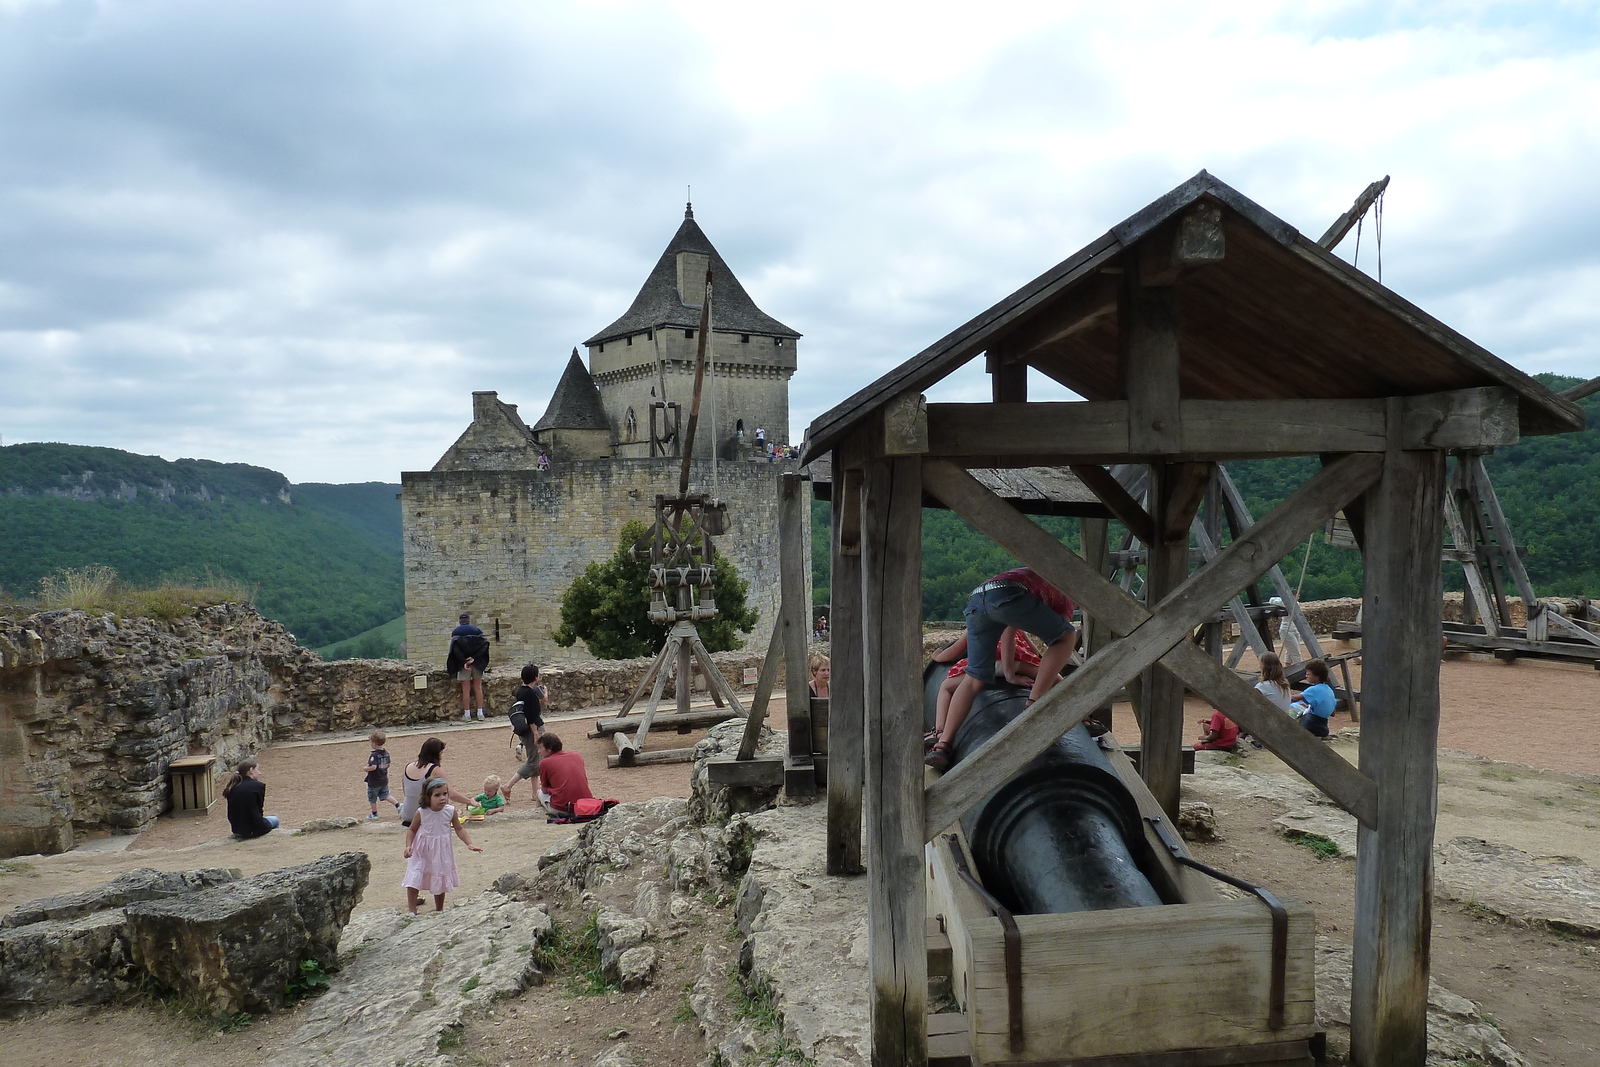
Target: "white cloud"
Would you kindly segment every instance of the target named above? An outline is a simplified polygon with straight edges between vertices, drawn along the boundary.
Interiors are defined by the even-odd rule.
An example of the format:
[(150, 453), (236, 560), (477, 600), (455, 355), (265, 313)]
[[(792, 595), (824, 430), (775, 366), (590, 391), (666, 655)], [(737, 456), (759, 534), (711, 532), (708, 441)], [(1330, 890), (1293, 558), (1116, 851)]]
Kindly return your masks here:
[[(762, 308), (806, 334), (793, 390), (794, 429), (1203, 167), (1314, 236), (1374, 177), (1393, 173), (1384, 226), (1384, 281), (1524, 369), (1600, 374), (1600, 211), (1590, 190), (1600, 163), (1600, 5), (1589, 3), (984, 4), (638, 2), (402, 4), (178, 0), (0, 3), (0, 434), (259, 463), (302, 481), (388, 479), (431, 464), (468, 421), (471, 389), (492, 388), (536, 418), (572, 346), (622, 312), (676, 224), (685, 184), (694, 184), (698, 217)], [(968, 374), (946, 391), (982, 395), (982, 381)], [(1376, 269), (1371, 227), (1363, 231), (1362, 267)]]

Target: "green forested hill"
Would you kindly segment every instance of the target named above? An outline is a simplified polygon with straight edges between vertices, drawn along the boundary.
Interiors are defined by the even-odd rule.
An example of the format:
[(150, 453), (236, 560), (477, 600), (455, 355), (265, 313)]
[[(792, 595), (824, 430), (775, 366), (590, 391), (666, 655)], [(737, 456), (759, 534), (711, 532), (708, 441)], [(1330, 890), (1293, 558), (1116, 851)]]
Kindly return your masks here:
[[(1540, 595), (1600, 595), (1600, 394), (1579, 402), (1589, 413), (1589, 428), (1577, 434), (1526, 438), (1487, 457), (1486, 466), (1519, 544), (1528, 548), (1525, 564)], [(949, 511), (924, 510), (924, 619), (958, 620), (970, 589), (996, 572), (1014, 565), (1009, 556)], [(1359, 552), (1329, 546), (1320, 533), (1312, 539), (1308, 566), (1305, 544), (1282, 566), (1291, 583), (1300, 584), (1304, 564), (1303, 600), (1361, 595), (1362, 572)], [(1320, 466), (1316, 458), (1232, 462), (1228, 468), (1257, 519), (1302, 483)], [(828, 602), (828, 504), (817, 502), (813, 511), (813, 552), (817, 603)], [(1076, 548), (1076, 520), (1044, 518), (1040, 523)], [(1539, 380), (1557, 392), (1578, 385), (1581, 379), (1541, 374)], [(1445, 588), (1460, 590), (1463, 581), (1459, 566), (1444, 566)]]
[(61, 569), (105, 565), (130, 582), (191, 581), (218, 574), (258, 587), (256, 607), (294, 632), (304, 646), (322, 646), (378, 626), (404, 613), (397, 485), (379, 483), (291, 486), (284, 476), (264, 468), (199, 460), (168, 461), (113, 449), (57, 444), (18, 444), (0, 449), (0, 588), (13, 595), (32, 596), (41, 578)]

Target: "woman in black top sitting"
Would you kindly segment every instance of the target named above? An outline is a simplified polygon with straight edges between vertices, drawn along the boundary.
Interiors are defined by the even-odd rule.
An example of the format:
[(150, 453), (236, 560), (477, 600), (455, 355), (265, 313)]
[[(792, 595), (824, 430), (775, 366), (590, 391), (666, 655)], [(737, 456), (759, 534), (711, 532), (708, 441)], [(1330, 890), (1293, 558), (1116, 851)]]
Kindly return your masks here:
[(263, 815), (265, 790), (257, 761), (248, 759), (238, 764), (235, 771), (223, 786), (222, 793), (227, 802), (227, 815), (234, 834), (243, 840), (262, 836), (279, 827), (280, 817)]

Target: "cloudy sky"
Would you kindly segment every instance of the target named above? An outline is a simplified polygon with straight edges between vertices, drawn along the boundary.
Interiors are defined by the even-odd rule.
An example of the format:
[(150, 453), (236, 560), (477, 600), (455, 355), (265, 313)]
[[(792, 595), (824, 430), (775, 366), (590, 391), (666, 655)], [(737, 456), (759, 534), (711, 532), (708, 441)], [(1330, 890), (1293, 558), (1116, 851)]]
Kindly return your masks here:
[[(1315, 237), (1369, 181), (1391, 173), (1382, 233), (1384, 282), (1524, 370), (1600, 375), (1600, 2), (1023, 3), (748, 3), (257, 0), (0, 0), (0, 440), (54, 440), (267, 465), (298, 481), (398, 480), (400, 470), (427, 469), (470, 420), (470, 391), (490, 388), (537, 416), (571, 348), (622, 312), (680, 220), (686, 185), (693, 184), (697, 218), (762, 308), (805, 334), (792, 390), (793, 433), (842, 398), (1203, 167)], [(1372, 227), (1362, 237), (1361, 266), (1377, 271)], [(974, 390), (972, 376), (943, 386), (946, 398)]]

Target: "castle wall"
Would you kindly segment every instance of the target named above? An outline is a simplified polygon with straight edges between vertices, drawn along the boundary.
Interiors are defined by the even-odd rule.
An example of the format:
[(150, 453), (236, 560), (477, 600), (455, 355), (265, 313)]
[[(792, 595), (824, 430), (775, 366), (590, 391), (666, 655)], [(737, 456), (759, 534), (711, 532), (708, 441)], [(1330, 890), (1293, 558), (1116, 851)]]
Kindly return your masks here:
[[(491, 638), (491, 664), (583, 656), (582, 645), (560, 650), (549, 637), (560, 622), (560, 602), (568, 585), (590, 563), (610, 556), (625, 522), (652, 521), (655, 495), (677, 493), (677, 465), (663, 460), (610, 459), (554, 463), (549, 471), (432, 471), (401, 474), (408, 654), (415, 659), (443, 663), (458, 614), (467, 610)], [(747, 648), (764, 649), (780, 597), (776, 532), (780, 474), (793, 464), (734, 463), (720, 465), (718, 496), (729, 503), (730, 532), (717, 540), (718, 551), (728, 555), (749, 585), (749, 602), (760, 615), (755, 633), (743, 636)], [(700, 489), (709, 483), (709, 463), (694, 463), (691, 484)]]

